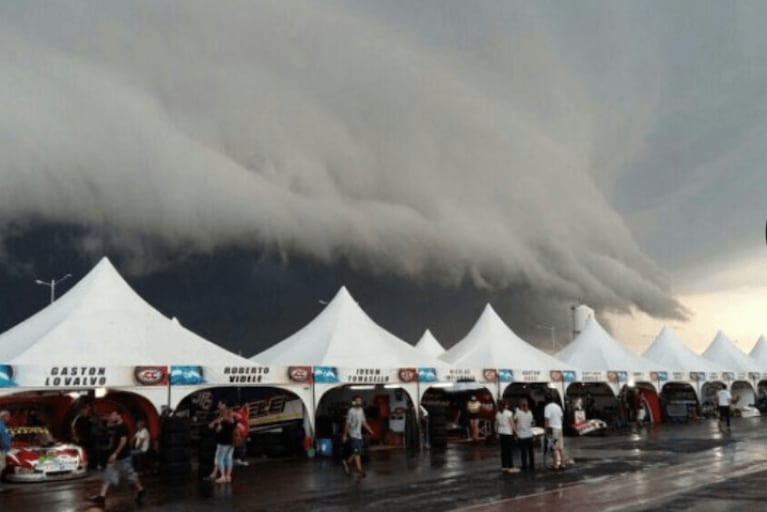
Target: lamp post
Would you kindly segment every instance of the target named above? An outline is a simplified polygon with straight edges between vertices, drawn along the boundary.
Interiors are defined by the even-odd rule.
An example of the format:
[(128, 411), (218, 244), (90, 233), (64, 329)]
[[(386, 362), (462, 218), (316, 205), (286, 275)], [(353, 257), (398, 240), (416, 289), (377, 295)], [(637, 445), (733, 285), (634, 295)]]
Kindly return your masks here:
[(556, 342), (555, 331), (560, 328), (556, 326), (551, 326), (538, 324), (536, 327), (540, 329), (544, 329), (549, 330), (551, 334), (552, 348), (553, 352), (556, 352)]
[(39, 280), (39, 279), (34, 282), (37, 284), (47, 286), (50, 288), (50, 303), (52, 304), (55, 299), (55, 289), (56, 285), (71, 277), (71, 274), (66, 274), (57, 280), (53, 278), (50, 282)]

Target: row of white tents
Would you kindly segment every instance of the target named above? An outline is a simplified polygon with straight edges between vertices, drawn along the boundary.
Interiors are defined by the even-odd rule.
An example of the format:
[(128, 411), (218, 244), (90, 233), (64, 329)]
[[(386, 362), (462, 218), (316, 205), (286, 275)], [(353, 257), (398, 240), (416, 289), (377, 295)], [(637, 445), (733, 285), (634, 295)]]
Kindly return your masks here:
[[(333, 387), (359, 385), (404, 388), (417, 404), (425, 388), (469, 381), (488, 386), (502, 396), (502, 387), (515, 382), (543, 382), (563, 390), (572, 382), (608, 382), (616, 394), (621, 386), (646, 381), (659, 390), (667, 382), (693, 383), (699, 393), (701, 382), (748, 382), (755, 387), (767, 376), (767, 341), (761, 337), (750, 355), (745, 354), (720, 332), (702, 356), (691, 351), (666, 327), (642, 356), (632, 353), (607, 333), (592, 314), (578, 336), (553, 357), (519, 338), (488, 305), (468, 334), (446, 352), (428, 330), (414, 347), (373, 322), (343, 287), (318, 316), (293, 335), (247, 360), (201, 337), (155, 310), (130, 288), (106, 257), (60, 299), (0, 336), (0, 393), (108, 388), (131, 391), (145, 397), (157, 407), (176, 407), (182, 398), (197, 390), (220, 386), (273, 386), (291, 391), (301, 399), (307, 411), (315, 413), (322, 396)], [(307, 414), (311, 426), (315, 414)]]

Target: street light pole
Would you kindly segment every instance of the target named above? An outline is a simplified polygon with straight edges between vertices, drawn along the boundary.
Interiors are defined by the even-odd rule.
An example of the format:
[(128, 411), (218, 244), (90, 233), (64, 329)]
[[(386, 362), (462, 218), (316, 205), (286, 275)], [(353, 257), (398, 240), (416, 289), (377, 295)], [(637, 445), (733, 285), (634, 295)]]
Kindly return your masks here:
[(53, 279), (49, 282), (40, 280), (39, 279), (34, 282), (37, 284), (47, 286), (50, 288), (50, 303), (52, 304), (55, 299), (55, 289), (56, 285), (71, 277), (71, 274), (67, 274), (57, 280)]
[(552, 345), (552, 349), (555, 353), (556, 351), (556, 341), (555, 332), (559, 327), (555, 326), (551, 326), (538, 324), (536, 327), (541, 329), (545, 329), (550, 331), (551, 335)]

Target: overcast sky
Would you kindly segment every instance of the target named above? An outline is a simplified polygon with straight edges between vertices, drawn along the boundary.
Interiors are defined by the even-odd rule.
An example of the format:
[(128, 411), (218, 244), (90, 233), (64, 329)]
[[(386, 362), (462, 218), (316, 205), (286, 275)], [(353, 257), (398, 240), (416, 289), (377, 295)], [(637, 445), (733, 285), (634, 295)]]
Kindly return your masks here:
[(0, 213), (3, 265), (34, 273), (34, 262), (19, 262), (8, 241), (34, 224), (61, 223), (83, 227), (75, 245), (95, 262), (105, 249), (129, 254), (132, 274), (147, 277), (168, 267), (146, 252), (147, 239), (184, 254), (212, 254), (231, 246), (333, 266), (341, 262), (366, 275), (389, 275), (419, 283), (422, 294), (469, 286), (499, 296), (525, 290), (539, 315), (581, 300), (599, 309), (619, 336), (639, 351), (665, 322), (674, 325), (679, 336), (700, 351), (720, 328), (749, 349), (760, 333), (767, 268), (764, 243), (765, 137), (767, 130), (767, 5), (763, 2), (600, 2), (328, 1), (276, 0), (272, 1), (6, 2), (0, 6)]

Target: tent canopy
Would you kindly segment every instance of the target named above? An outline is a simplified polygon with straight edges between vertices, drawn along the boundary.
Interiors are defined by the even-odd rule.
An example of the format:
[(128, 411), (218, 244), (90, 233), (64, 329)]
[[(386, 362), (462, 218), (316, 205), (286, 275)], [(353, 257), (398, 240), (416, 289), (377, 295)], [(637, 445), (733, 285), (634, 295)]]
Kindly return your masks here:
[(505, 324), (492, 307), (488, 304), (473, 327), (465, 337), (441, 356), (442, 359), (456, 367), (473, 368), (508, 368), (546, 372), (553, 370), (570, 369), (577, 369), (575, 365), (564, 362), (536, 348), (520, 338)]
[(723, 370), (718, 365), (698, 354), (693, 351), (684, 344), (669, 327), (664, 326), (651, 344), (645, 351), (642, 356), (674, 371), (691, 371), (720, 372)]
[(445, 349), (432, 334), (430, 330), (426, 329), (420, 340), (416, 343), (415, 347), (434, 358), (438, 358), (445, 353)]
[(633, 353), (613, 338), (599, 323), (594, 316), (587, 320), (582, 332), (570, 343), (556, 354), (558, 358), (570, 364), (578, 366), (588, 371), (605, 371), (616, 370), (648, 372), (658, 370), (666, 370), (666, 368)]
[(0, 335), (0, 361), (22, 365), (44, 365), (48, 364), (116, 366), (135, 365), (253, 365), (252, 361), (242, 358), (195, 334), (158, 312), (136, 294), (105, 256), (92, 270), (65, 294), (50, 305), (26, 320)]
[(702, 355), (727, 371), (740, 372), (756, 372), (760, 371), (758, 362), (738, 348), (722, 331), (718, 331), (714, 338)]
[(754, 359), (762, 370), (759, 371), (765, 371), (762, 369), (767, 369), (767, 338), (763, 335), (761, 335), (752, 349), (749, 354), (750, 357)]
[(265, 364), (307, 365), (320, 366), (395, 368), (410, 367), (446, 367), (444, 363), (407, 343), (385, 330), (368, 317), (349, 293), (343, 286), (336, 295), (313, 320), (297, 332), (280, 342), (253, 357), (253, 359)]

